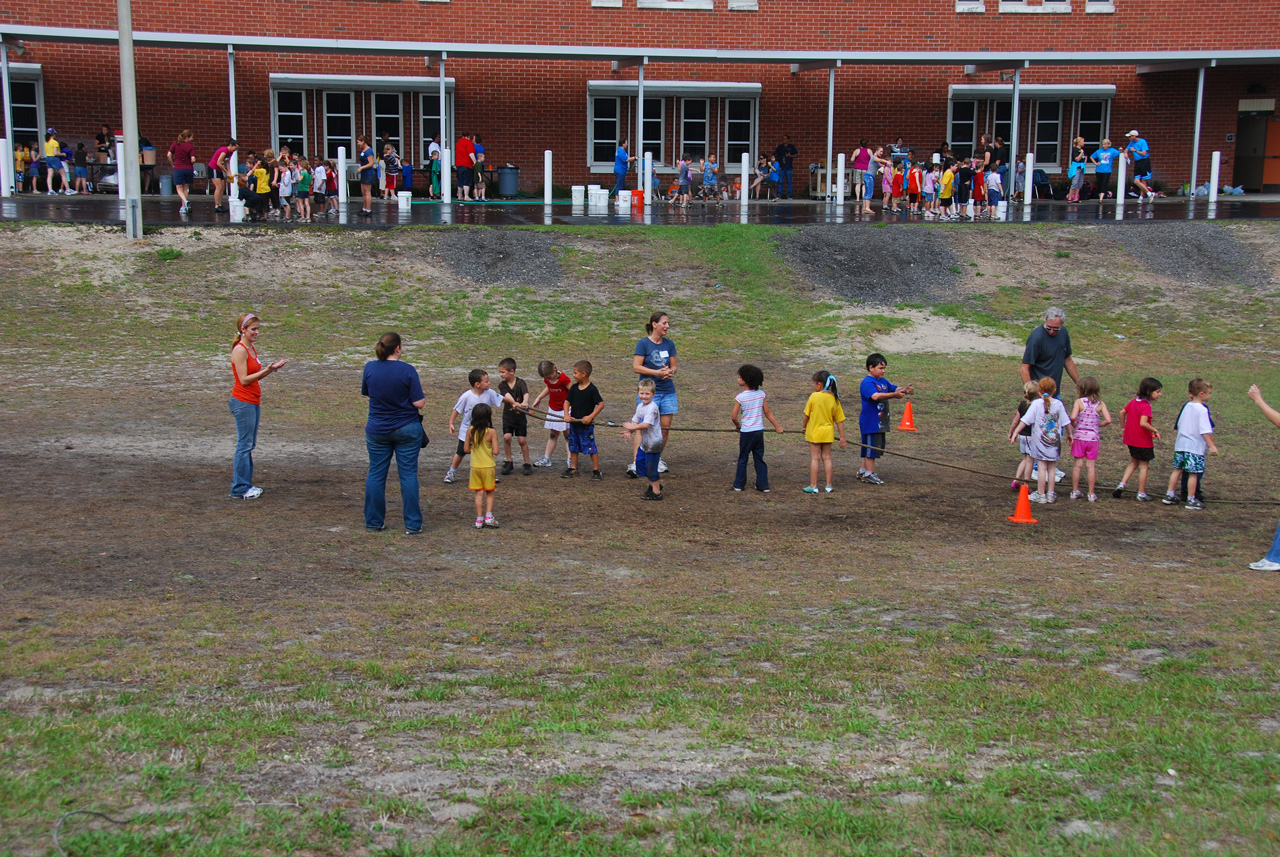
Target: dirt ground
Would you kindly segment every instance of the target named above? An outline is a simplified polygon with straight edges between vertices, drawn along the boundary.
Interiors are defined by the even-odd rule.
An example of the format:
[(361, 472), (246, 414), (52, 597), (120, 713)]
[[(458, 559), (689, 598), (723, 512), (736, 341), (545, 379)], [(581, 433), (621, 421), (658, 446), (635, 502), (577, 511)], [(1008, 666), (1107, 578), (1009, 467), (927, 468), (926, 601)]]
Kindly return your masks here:
[[(769, 709), (755, 715), (775, 743), (707, 740), (684, 724), (638, 729), (620, 712), (616, 731), (543, 735), (529, 748), (436, 750), (446, 733), (436, 727), (387, 735), (378, 724), (420, 715), (493, 716), (536, 704), (485, 682), (514, 672), (570, 689), (613, 666), (688, 667), (691, 680), (740, 681), (720, 669), (759, 645), (772, 653), (751, 659), (757, 673), (871, 631), (902, 639), (979, 621), (1007, 645), (1048, 646), (1075, 664), (1112, 621), (1146, 644), (1082, 668), (1088, 680), (1140, 684), (1159, 662), (1216, 649), (1219, 669), (1271, 680), (1270, 666), (1251, 659), (1280, 651), (1279, 578), (1248, 572), (1274, 531), (1277, 506), (1213, 504), (1212, 499), (1277, 499), (1273, 475), (1279, 436), (1225, 421), (1223, 448), (1253, 450), (1212, 466), (1207, 514), (1114, 500), (1067, 502), (1035, 509), (1041, 526), (1015, 528), (1008, 477), (1016, 460), (1001, 438), (1021, 344), (1016, 335), (897, 301), (938, 302), (1012, 286), (1063, 303), (1084, 289), (1116, 319), (1106, 339), (1144, 336), (1127, 314), (1199, 311), (1226, 320), (1252, 295), (1275, 297), (1280, 249), (1266, 226), (1216, 231), (1198, 246), (1235, 257), (1231, 283), (1211, 281), (1212, 259), (1188, 273), (1142, 267), (1115, 230), (1063, 226), (1017, 232), (1010, 240), (959, 241), (951, 231), (932, 232), (921, 246), (946, 243), (946, 273), (903, 284), (903, 260), (866, 249), (892, 229), (804, 237), (805, 254), (817, 240), (856, 242), (858, 277), (824, 281), (797, 265), (794, 286), (817, 299), (859, 297), (835, 310), (836, 338), (772, 356), (767, 389), (788, 434), (766, 436), (772, 492), (732, 491), (733, 434), (673, 432), (663, 504), (641, 502), (642, 482), (625, 478), (626, 447), (615, 428), (599, 427), (604, 482), (561, 479), (559, 466), (504, 477), (496, 495), (500, 531), (474, 531), (467, 482), (441, 483), (453, 443), (443, 428), (461, 371), (482, 348), (444, 322), (412, 343), (428, 394), (428, 435), (420, 467), (425, 528), (418, 538), (404, 535), (393, 473), (388, 488), (388, 531), (367, 534), (361, 519), (366, 462), (358, 387), (367, 324), (386, 325), (452, 292), (493, 285), (596, 301), (626, 315), (628, 296), (650, 292), (693, 302), (710, 288), (698, 267), (635, 266), (602, 289), (597, 276), (645, 249), (631, 236), (466, 231), (461, 245), (446, 233), (339, 238), (324, 232), (204, 234), (168, 229), (139, 252), (110, 230), (23, 229), (20, 246), (50, 260), (41, 272), (19, 253), (0, 253), (8, 317), (50, 319), (57, 336), (30, 341), (9, 321), (0, 360), (9, 382), (0, 402), (1, 636), (15, 642), (37, 630), (64, 651), (155, 651), (156, 663), (196, 662), (190, 682), (155, 674), (142, 658), (135, 681), (167, 688), (192, 709), (252, 691), (268, 708), (298, 685), (270, 678), (271, 659), (292, 646), (315, 646), (314, 678), (341, 686), (361, 679), (352, 662), (401, 656), (399, 632), (411, 639), (413, 683), (470, 688), (441, 702), (386, 687), (374, 712), (320, 721), (267, 747), (254, 765), (213, 753), (200, 777), (234, 785), (253, 802), (286, 802), (310, 794), (375, 823), (368, 795), (398, 795), (427, 809), (383, 825), (371, 842), (389, 848), (397, 835), (424, 836), (481, 813), (482, 799), (578, 772), (592, 777), (565, 790), (568, 801), (621, 829), (635, 813), (618, 795), (701, 788), (777, 764), (841, 773), (831, 793), (846, 793), (946, 757), (978, 779), (1006, 762), (991, 745), (952, 757), (911, 733), (900, 696), (920, 675), (827, 676), (854, 681), (858, 703), (885, 728), (871, 737), (829, 741), (790, 737)], [(254, 503), (227, 499), (233, 445), (224, 357), (184, 339), (170, 349), (161, 334), (171, 318), (214, 319), (226, 294), (243, 304), (348, 306), (362, 317), (361, 339), (293, 364), (266, 388), (254, 479), (267, 493)], [(986, 472), (973, 473), (890, 456), (882, 461), (883, 487), (856, 483), (856, 450), (840, 453), (833, 495), (806, 496), (808, 452), (797, 431), (816, 353), (856, 384), (867, 347), (885, 348), (903, 372), (921, 372), (916, 434), (892, 432), (890, 449)], [(31, 717), (78, 697), (102, 699), (129, 686), (127, 677), (96, 678), (93, 659), (56, 676), (13, 670), (0, 677), (0, 709)], [(677, 427), (725, 428), (739, 354), (718, 354), (682, 364)], [(630, 417), (628, 352), (638, 333), (622, 327), (618, 351), (591, 351), (611, 422)], [(421, 290), (423, 303), (368, 311), (356, 275)], [(1260, 341), (1203, 346), (1273, 379), (1278, 350)], [(120, 308), (156, 326), (154, 339), (98, 342)], [(156, 247), (183, 248), (190, 280), (167, 282)], [(907, 813), (933, 801), (924, 788), (874, 798)], [(868, 333), (858, 320), (873, 313), (906, 320), (902, 327)], [(43, 853), (35, 828), (21, 831), (14, 854)], [(1113, 449), (1098, 481), (1111, 485), (1122, 463)], [(874, 290), (880, 259), (898, 281)], [(729, 787), (718, 799), (747, 804), (754, 796)], [(1250, 617), (1247, 630), (1222, 623), (1225, 611)], [(1097, 372), (1128, 379), (1130, 368), (1101, 363)], [(1280, 725), (1259, 715), (1251, 727), (1270, 736)], [(276, 353), (284, 334), (268, 330), (263, 351)], [(546, 435), (535, 421), (530, 444), (536, 459)], [(803, 796), (779, 779), (778, 804)], [(644, 809), (657, 824), (672, 820), (672, 808)], [(690, 631), (703, 625), (714, 644), (707, 651)], [(73, 285), (42, 289), (34, 275)], [(287, 239), (289, 254), (260, 252)], [(1186, 241), (1175, 232), (1141, 241)], [(1275, 324), (1274, 302), (1258, 323)], [(1117, 411), (1127, 392), (1107, 397)]]

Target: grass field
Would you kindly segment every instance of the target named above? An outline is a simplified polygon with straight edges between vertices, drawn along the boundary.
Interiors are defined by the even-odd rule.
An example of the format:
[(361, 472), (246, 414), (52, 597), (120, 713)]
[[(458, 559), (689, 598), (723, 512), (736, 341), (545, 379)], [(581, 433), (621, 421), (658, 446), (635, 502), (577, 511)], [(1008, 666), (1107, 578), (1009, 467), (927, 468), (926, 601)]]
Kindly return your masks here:
[[(66, 854), (119, 855), (1144, 855), (1280, 853), (1280, 578), (1247, 569), (1269, 546), (1280, 510), (1279, 435), (1243, 395), (1251, 381), (1280, 401), (1276, 226), (1197, 224), (1238, 245), (1269, 286), (1174, 275), (1117, 245), (1106, 228), (929, 229), (959, 257), (951, 287), (905, 304), (847, 300), (785, 263), (786, 230), (741, 226), (677, 229), (164, 231), (134, 246), (112, 231), (36, 225), (3, 228), (0, 484), (0, 855), (53, 855), (55, 824), (71, 810), (106, 813), (66, 817), (57, 836)], [(680, 360), (678, 427), (727, 428), (737, 365), (757, 362), (786, 435), (767, 437), (772, 493), (730, 490), (737, 445), (732, 434), (673, 433), (665, 504), (639, 503), (643, 484), (622, 477), (627, 450), (614, 429), (599, 429), (605, 482), (560, 480), (558, 469), (506, 477), (496, 493), (501, 531), (473, 531), (466, 485), (440, 483), (452, 444), (444, 427), (467, 370), (514, 354), (526, 378), (537, 359), (592, 360), (611, 421), (631, 416), (630, 352), (652, 307), (670, 311)], [(1169, 429), (1191, 377), (1210, 378), (1221, 458), (1209, 460), (1206, 513), (1105, 498), (1035, 507), (1039, 526), (1013, 526), (1011, 423), (1021, 342), (1049, 302), (1064, 305), (1076, 354), (1116, 415), (1147, 373), (1166, 383), (1156, 423)], [(888, 456), (880, 488), (855, 482), (856, 448), (837, 454), (836, 493), (806, 497), (808, 453), (798, 431), (812, 371), (829, 368), (851, 392), (874, 343), (912, 331), (921, 348), (889, 355), (889, 379), (915, 383), (916, 434), (891, 433), (889, 449), (1005, 476), (1001, 479)], [(400, 330), (427, 389), (430, 444), (421, 463), (426, 532), (413, 539), (397, 528), (398, 493), (389, 485), (389, 530), (366, 534), (361, 516), (365, 462), (359, 370), (384, 330)], [(236, 315), (249, 308), (263, 316), (262, 355), (292, 362), (266, 383), (253, 504), (226, 500), (233, 440), (226, 361)], [(1098, 481), (1113, 485), (1125, 461), (1116, 426), (1105, 434)], [(894, 230), (848, 230), (867, 265)], [(1164, 490), (1170, 445), (1152, 466), (1152, 493)], [(950, 352), (985, 333), (984, 350)]]

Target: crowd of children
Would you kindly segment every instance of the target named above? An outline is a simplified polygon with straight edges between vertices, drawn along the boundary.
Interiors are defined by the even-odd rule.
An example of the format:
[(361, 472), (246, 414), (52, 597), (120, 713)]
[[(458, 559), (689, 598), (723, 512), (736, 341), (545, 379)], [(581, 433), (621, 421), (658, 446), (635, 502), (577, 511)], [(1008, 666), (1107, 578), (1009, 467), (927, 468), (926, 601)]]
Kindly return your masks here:
[[(1036, 479), (1036, 490), (1029, 495), (1032, 503), (1055, 503), (1054, 475), (1064, 439), (1071, 441), (1070, 452), (1074, 459), (1071, 498), (1096, 502), (1096, 464), (1101, 446), (1101, 430), (1112, 423), (1111, 415), (1102, 399), (1098, 379), (1087, 375), (1078, 379), (1078, 397), (1069, 414), (1057, 395), (1057, 386), (1051, 377), (1024, 385), (1024, 399), (1009, 431), (1009, 442), (1018, 444), (1023, 456), (1010, 487), (1018, 488), (1024, 480)], [(1199, 488), (1205, 469), (1205, 454), (1218, 455), (1208, 403), (1213, 387), (1206, 381), (1197, 377), (1188, 384), (1188, 399), (1173, 422), (1176, 435), (1172, 459), (1173, 469), (1162, 501), (1166, 506), (1183, 502), (1188, 510), (1205, 509)], [(1154, 446), (1162, 437), (1153, 422), (1152, 405), (1160, 399), (1163, 387), (1156, 378), (1142, 378), (1136, 396), (1121, 411), (1122, 440), (1131, 458), (1112, 494), (1117, 499), (1123, 497), (1128, 482), (1136, 473), (1138, 481), (1136, 499), (1144, 503), (1156, 499), (1146, 492), (1150, 463), (1155, 457)], [(1080, 490), (1081, 470), (1087, 472), (1087, 493)]]

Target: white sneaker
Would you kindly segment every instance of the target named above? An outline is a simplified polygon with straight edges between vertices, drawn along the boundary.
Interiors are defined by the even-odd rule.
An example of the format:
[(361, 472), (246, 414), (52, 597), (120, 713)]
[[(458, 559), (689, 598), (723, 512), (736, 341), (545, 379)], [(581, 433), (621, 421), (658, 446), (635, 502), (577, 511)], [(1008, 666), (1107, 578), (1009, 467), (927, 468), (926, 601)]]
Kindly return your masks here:
[(1054, 480), (1055, 484), (1061, 482), (1065, 476), (1065, 472), (1060, 469), (1055, 468), (1055, 475)]
[(443, 479), (444, 483), (452, 483), (455, 481), (456, 471), (453, 469), (449, 469)]
[(69, 190), (64, 191), (65, 195), (71, 196), (73, 195), (77, 195), (76, 191), (72, 189), (67, 189)]
[(1270, 561), (1265, 558), (1261, 560), (1250, 564), (1249, 568), (1256, 571), (1266, 571), (1273, 572), (1280, 571), (1280, 563)]
[(56, 195), (56, 192), (52, 191), (53, 190), (48, 190), (45, 195)]
[(659, 473), (665, 473), (669, 471), (668, 467), (664, 460), (660, 459), (659, 464), (657, 469)]
[(248, 500), (256, 499), (264, 493), (262, 488), (255, 486), (251, 486), (251, 488), (247, 490), (243, 496), (243, 499)]
[(553, 466), (552, 460), (546, 456), (542, 456), (536, 460), (533, 464), (534, 467), (549, 467)]

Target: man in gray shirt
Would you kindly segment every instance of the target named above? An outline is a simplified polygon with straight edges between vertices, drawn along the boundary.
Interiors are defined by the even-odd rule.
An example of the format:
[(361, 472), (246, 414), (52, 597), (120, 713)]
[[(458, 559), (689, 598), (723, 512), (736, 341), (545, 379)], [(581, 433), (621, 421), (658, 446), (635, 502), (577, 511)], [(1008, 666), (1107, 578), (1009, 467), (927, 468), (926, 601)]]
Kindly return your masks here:
[(1024, 383), (1047, 377), (1052, 378), (1057, 386), (1059, 398), (1061, 394), (1061, 378), (1064, 367), (1073, 381), (1078, 385), (1079, 375), (1073, 359), (1069, 335), (1065, 327), (1065, 311), (1056, 306), (1046, 309), (1043, 323), (1032, 331), (1027, 340), (1020, 371)]

